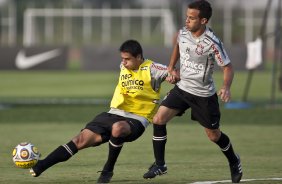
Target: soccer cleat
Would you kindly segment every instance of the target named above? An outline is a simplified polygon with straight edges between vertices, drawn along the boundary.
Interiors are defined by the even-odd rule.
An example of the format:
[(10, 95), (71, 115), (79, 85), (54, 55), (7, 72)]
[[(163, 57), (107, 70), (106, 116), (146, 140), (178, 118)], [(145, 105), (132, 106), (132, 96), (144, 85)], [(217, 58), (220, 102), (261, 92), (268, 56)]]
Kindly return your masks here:
[(29, 171), (30, 173), (33, 177), (37, 177), (37, 175), (31, 167)]
[(231, 175), (232, 183), (239, 183), (241, 179), (243, 174), (242, 171), (241, 163), (239, 155), (236, 155), (238, 159), (239, 160), (235, 163), (231, 165), (230, 166)]
[(101, 172), (100, 176), (97, 181), (97, 184), (100, 184), (109, 183), (114, 173), (111, 171), (99, 171), (97, 172)]
[(36, 177), (40, 176), (40, 174), (44, 171), (42, 171), (38, 168), (40, 168), (40, 160), (38, 160), (37, 164), (33, 167), (29, 169), (29, 173), (34, 177)]
[(166, 165), (162, 166), (155, 165), (157, 164), (155, 163), (154, 162), (148, 170), (148, 172), (143, 175), (143, 178), (146, 179), (150, 179), (156, 177), (158, 175), (162, 175), (167, 173), (167, 167)]

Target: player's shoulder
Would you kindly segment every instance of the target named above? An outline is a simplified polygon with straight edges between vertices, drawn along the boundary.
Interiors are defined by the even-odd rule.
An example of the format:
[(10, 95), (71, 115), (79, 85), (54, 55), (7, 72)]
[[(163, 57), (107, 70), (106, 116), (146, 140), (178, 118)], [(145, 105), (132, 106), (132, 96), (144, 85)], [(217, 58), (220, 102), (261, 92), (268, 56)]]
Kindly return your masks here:
[(185, 26), (183, 27), (179, 30), (179, 35), (188, 35), (189, 32)]
[(192, 34), (189, 34), (189, 30), (187, 30), (187, 29), (185, 26), (181, 28), (178, 32), (178, 37), (185, 37), (186, 38), (190, 36)]
[(205, 32), (205, 39), (207, 39), (213, 42), (213, 43), (217, 43), (221, 42), (220, 39), (219, 39), (211, 28), (207, 28)]

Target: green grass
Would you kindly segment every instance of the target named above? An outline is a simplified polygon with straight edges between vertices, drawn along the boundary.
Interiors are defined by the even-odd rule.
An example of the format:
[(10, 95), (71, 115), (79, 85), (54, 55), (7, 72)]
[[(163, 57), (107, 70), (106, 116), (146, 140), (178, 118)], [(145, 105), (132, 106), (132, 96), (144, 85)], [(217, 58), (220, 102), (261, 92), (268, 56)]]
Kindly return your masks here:
[[(99, 175), (97, 171), (101, 170), (107, 156), (107, 144), (93, 148), (89, 148), (80, 152), (67, 162), (59, 164), (46, 171), (40, 178), (33, 178), (27, 174), (28, 170), (16, 168), (12, 161), (12, 150), (19, 142), (30, 141), (39, 148), (43, 158), (56, 147), (67, 142), (81, 130), (89, 120), (99, 113), (108, 110), (108, 104), (61, 104), (51, 103), (47, 105), (41, 104), (25, 104), (20, 100), (45, 99), (49, 100), (56, 99), (63, 103), (65, 99), (87, 100), (92, 99), (105, 99), (109, 102), (117, 80), (118, 72), (79, 72), (75, 71), (61, 72), (49, 72), (43, 71), (25, 72), (0, 71), (0, 142), (2, 146), (0, 150), (0, 183), (6, 184), (27, 183), (95, 183)], [(201, 126), (190, 120), (190, 110), (184, 116), (173, 119), (168, 126), (168, 138), (166, 156), (169, 171), (167, 175), (150, 180), (143, 180), (142, 175), (153, 161), (153, 153), (151, 140), (152, 136), (152, 126), (150, 126), (141, 138), (134, 142), (125, 144), (117, 163), (112, 183), (119, 184), (152, 184), (191, 183), (196, 181), (229, 180), (229, 169), (226, 160), (217, 147), (207, 139)], [(271, 76), (269, 72), (257, 72), (253, 77), (253, 82), (250, 88), (249, 100), (253, 106), (248, 109), (225, 109), (223, 103), (220, 103), (222, 116), (221, 129), (229, 135), (236, 150), (241, 156), (244, 172), (244, 179), (253, 178), (282, 178), (282, 148), (281, 144), (282, 136), (281, 112), (282, 96), (281, 91), (276, 90), (276, 108), (270, 106)], [(247, 73), (237, 72), (232, 89), (233, 101), (241, 101)], [(282, 181), (251, 181), (243, 183), (275, 184), (282, 183)], [(216, 72), (215, 76), (217, 87), (221, 84), (222, 73)], [(173, 86), (165, 84), (163, 88), (162, 97)]]
[[(167, 145), (166, 158), (169, 170), (167, 175), (149, 181), (142, 178), (142, 175), (153, 160), (153, 155), (151, 142), (152, 132), (152, 126), (150, 126), (143, 136), (138, 140), (132, 143), (125, 144), (118, 161), (115, 170), (115, 174), (113, 178), (113, 183), (128, 184), (139, 183), (137, 184), (148, 183), (189, 183), (198, 181), (225, 180), (229, 180), (229, 170), (226, 160), (217, 147), (212, 143), (207, 140), (202, 128), (198, 125), (189, 121), (186, 123), (172, 123), (168, 125), (168, 141)], [(28, 175), (28, 170), (20, 169), (16, 168), (13, 164), (11, 154), (13, 147), (18, 143), (22, 141), (31, 141), (37, 146), (44, 157), (55, 148), (59, 145), (68, 142), (84, 125), (84, 123), (64, 123), (62, 124), (46, 122), (37, 122), (39, 123), (11, 124), (1, 124), (0, 136), (6, 138), (5, 140), (1, 139), (2, 146), (0, 164), (1, 172), (0, 179), (1, 183), (95, 183), (98, 176), (97, 171), (101, 170), (107, 156), (107, 143), (99, 147), (84, 149), (67, 162), (59, 164), (46, 171), (43, 175), (38, 178), (33, 178)], [(244, 178), (263, 178), (282, 177), (281, 170), (282, 156), (281, 137), (282, 126), (278, 125), (243, 125), (224, 125), (222, 128), (232, 139), (236, 151), (240, 153), (244, 170)], [(267, 182), (247, 182), (250, 183), (280, 183), (275, 181)]]
[(4, 71), (0, 73), (0, 98), (4, 99), (15, 98), (68, 98), (66, 97), (75, 98), (98, 97), (111, 97), (113, 91), (115, 86), (111, 85), (117, 82), (118, 73), (108, 72), (103, 73), (87, 72), (78, 72), (74, 71), (62, 72), (37, 71), (27, 72), (6, 72)]
[[(74, 71), (56, 71), (52, 72), (48, 71), (30, 71), (26, 72), (8, 71), (0, 71), (0, 100), (3, 101), (26, 98), (111, 98), (113, 92), (117, 81), (118, 73), (116, 72), (100, 72), (94, 71), (90, 72)], [(250, 87), (248, 100), (255, 103), (260, 102), (265, 103), (270, 102), (272, 77), (270, 72), (266, 71), (262, 72), (259, 71), (254, 73), (252, 83)], [(232, 96), (234, 101), (241, 101), (245, 86), (245, 82), (247, 78), (247, 72), (236, 72), (232, 87)], [(216, 85), (219, 88), (222, 83), (222, 72), (216, 72), (214, 74)], [(276, 80), (277, 86), (275, 92), (276, 96), (276, 100), (278, 103), (282, 103), (282, 92), (278, 90), (278, 83)], [(163, 86), (162, 95), (163, 95), (171, 88), (170, 84), (165, 83)]]

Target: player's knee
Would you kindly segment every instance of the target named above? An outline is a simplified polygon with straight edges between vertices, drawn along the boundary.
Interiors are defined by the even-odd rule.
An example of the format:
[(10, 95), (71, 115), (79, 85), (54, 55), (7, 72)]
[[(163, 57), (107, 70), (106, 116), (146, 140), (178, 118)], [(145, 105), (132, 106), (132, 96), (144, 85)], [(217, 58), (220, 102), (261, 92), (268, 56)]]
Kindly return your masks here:
[(80, 135), (77, 136), (72, 139), (72, 140), (76, 146), (78, 150), (80, 150), (84, 148), (85, 146), (85, 141), (84, 141), (82, 136)]
[(122, 137), (126, 136), (130, 134), (130, 127), (128, 123), (126, 122), (116, 122), (118, 123), (114, 123), (112, 127), (112, 136), (115, 137)]
[(209, 138), (209, 140), (215, 143), (219, 140), (218, 139), (216, 136), (211, 135), (207, 137)]
[(209, 131), (208, 130), (207, 135), (209, 139), (209, 140), (215, 143), (219, 140), (220, 136), (220, 131), (214, 130), (213, 131)]
[(83, 131), (82, 132), (72, 139), (72, 140), (76, 146), (78, 150), (79, 150), (92, 146), (96, 145), (95, 144), (96, 141), (97, 143), (95, 136), (89, 136), (84, 134)]
[(156, 114), (153, 118), (153, 123), (158, 125), (162, 125), (166, 124), (166, 121), (164, 120), (165, 119), (160, 116)]

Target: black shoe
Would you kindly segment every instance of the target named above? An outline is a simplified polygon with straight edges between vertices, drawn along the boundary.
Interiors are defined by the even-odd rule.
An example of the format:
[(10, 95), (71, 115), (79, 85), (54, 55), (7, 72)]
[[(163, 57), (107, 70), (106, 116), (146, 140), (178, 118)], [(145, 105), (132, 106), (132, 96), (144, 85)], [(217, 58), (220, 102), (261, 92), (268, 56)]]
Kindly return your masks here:
[(236, 155), (238, 159), (239, 160), (235, 163), (231, 165), (230, 163), (229, 167), (230, 166), (231, 175), (232, 183), (239, 183), (241, 179), (243, 174), (242, 170), (241, 163), (239, 155)]
[(97, 181), (97, 184), (109, 183), (114, 173), (111, 171), (99, 171), (97, 172), (101, 172), (100, 176)]
[(143, 178), (148, 179), (156, 177), (158, 175), (162, 175), (167, 173), (167, 167), (166, 165), (160, 166), (156, 165), (156, 163), (153, 163), (151, 167), (147, 170), (149, 171), (143, 175)]

